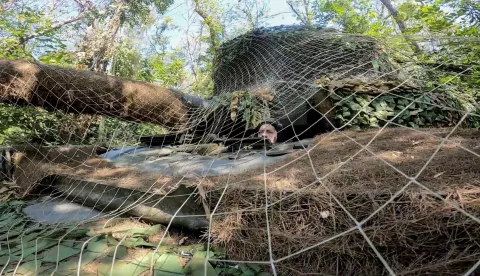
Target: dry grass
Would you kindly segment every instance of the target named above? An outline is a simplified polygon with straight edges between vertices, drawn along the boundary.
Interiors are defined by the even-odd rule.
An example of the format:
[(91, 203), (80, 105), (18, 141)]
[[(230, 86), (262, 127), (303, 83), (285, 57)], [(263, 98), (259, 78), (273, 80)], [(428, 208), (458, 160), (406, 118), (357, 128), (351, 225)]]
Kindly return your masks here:
[[(218, 201), (227, 181), (224, 177), (210, 178), (210, 190), (207, 194), (211, 210), (218, 204), (211, 234), (215, 243), (226, 247), (229, 257), (236, 260), (269, 261), (268, 232), (271, 236), (273, 259), (286, 258), (276, 264), (282, 275), (295, 275), (299, 273), (321, 273), (329, 275), (382, 275), (387, 273), (383, 264), (356, 227), (355, 220), (362, 223), (362, 229), (388, 264), (397, 274), (416, 275), (456, 275), (466, 272), (480, 257), (479, 223), (458, 210), (462, 210), (480, 218), (480, 168), (478, 164), (480, 151), (480, 132), (476, 130), (459, 130), (445, 143), (423, 171), (420, 170), (426, 164), (450, 129), (440, 129), (422, 130), (425, 134), (401, 128), (387, 129), (374, 139), (366, 152), (358, 143), (365, 146), (377, 131), (333, 133), (315, 139), (315, 147), (306, 155), (304, 150), (280, 165), (268, 166), (266, 181), (262, 169), (231, 178), (222, 200)], [(432, 190), (434, 195), (416, 183), (409, 183), (408, 177), (415, 177), (421, 171), (416, 181)], [(269, 204), (268, 210), (269, 228), (267, 227), (265, 210), (266, 198)]]
[[(268, 261), (270, 257), (268, 239), (270, 233), (273, 257), (280, 275), (296, 275), (302, 273), (322, 273), (328, 275), (382, 275), (388, 272), (356, 225), (356, 221), (361, 223), (363, 231), (394, 272), (401, 275), (457, 275), (465, 272), (480, 259), (480, 223), (480, 168), (478, 164), (480, 153), (480, 130), (458, 129), (441, 146), (441, 138), (447, 136), (453, 129), (422, 129), (418, 131), (404, 128), (384, 129), (377, 137), (378, 130), (358, 132), (350, 131), (328, 134), (315, 138), (313, 148), (299, 151), (280, 163), (271, 165), (258, 169), (237, 175), (184, 180), (183, 184), (202, 185), (210, 211), (219, 205), (213, 219), (211, 234), (214, 243), (225, 247), (232, 260)], [(75, 167), (66, 162), (59, 164), (48, 162), (35, 163), (56, 173), (61, 169), (66, 173), (101, 180), (109, 185), (129, 187), (141, 190), (155, 183), (175, 183), (180, 179), (172, 179), (156, 174), (141, 174), (129, 168), (118, 169), (101, 160), (88, 158)], [(265, 206), (267, 199), (269, 224), (267, 228)], [(413, 176), (417, 182), (409, 182)]]
[(162, 193), (166, 193), (172, 185), (167, 185), (172, 183), (170, 178), (158, 173), (146, 173), (137, 171), (131, 168), (124, 167), (119, 169), (104, 159), (98, 158), (96, 152), (98, 148), (94, 146), (57, 148), (27, 147), (18, 146), (13, 148), (18, 151), (14, 156), (14, 160), (16, 167), (14, 176), (23, 196), (29, 195), (40, 181), (50, 175), (55, 175), (59, 174), (66, 175), (89, 181), (100, 181), (108, 185), (136, 190)]

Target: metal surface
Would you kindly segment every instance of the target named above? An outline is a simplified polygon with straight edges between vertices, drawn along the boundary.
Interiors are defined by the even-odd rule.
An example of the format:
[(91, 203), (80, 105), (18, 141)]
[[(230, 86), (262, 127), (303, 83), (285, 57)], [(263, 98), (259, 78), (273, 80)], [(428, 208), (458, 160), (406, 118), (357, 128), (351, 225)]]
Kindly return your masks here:
[(210, 156), (181, 152), (181, 147), (150, 148), (140, 147), (132, 147), (115, 150), (106, 153), (100, 156), (108, 160), (118, 167), (132, 167), (139, 171), (152, 172), (159, 172), (168, 176), (184, 176), (188, 178), (208, 176), (216, 176), (239, 173), (276, 163), (288, 157), (288, 155), (309, 145), (310, 140), (306, 140), (298, 142), (282, 144), (270, 150), (266, 151), (262, 149), (256, 150), (244, 150), (237, 152), (227, 152), (216, 155)]
[(98, 218), (101, 217), (102, 213), (92, 208), (86, 207), (76, 203), (71, 202), (68, 200), (57, 199), (53, 199), (47, 198), (45, 201), (35, 202), (24, 209), (25, 214), (29, 217), (36, 221), (44, 222), (49, 223), (53, 223), (65, 222), (63, 223), (79, 222), (94, 218)]

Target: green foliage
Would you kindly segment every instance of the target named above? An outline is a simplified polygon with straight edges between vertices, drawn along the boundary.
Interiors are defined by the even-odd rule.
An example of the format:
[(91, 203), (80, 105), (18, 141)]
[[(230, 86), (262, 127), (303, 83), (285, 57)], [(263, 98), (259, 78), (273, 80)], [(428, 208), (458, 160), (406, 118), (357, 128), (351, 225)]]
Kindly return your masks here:
[(328, 1), (322, 0), (317, 2), (319, 11), (323, 14), (327, 14), (330, 19), (330, 22), (336, 25), (346, 33), (363, 34), (371, 33), (372, 27), (374, 27), (375, 31), (379, 32), (384, 31), (380, 29), (388, 28), (378, 22), (379, 17), (375, 10), (375, 7), (373, 2), (369, 0), (359, 0), (355, 1), (347, 0), (338, 0)]
[[(356, 95), (346, 92), (338, 92), (333, 97), (336, 102), (335, 106), (336, 118), (338, 125), (350, 127), (355, 129), (384, 126), (388, 121), (393, 119), (393, 128), (395, 124), (418, 128), (419, 127), (442, 127), (456, 125), (463, 114), (455, 110), (465, 110), (462, 101), (452, 95), (444, 94), (403, 94), (395, 95), (387, 94), (376, 97), (369, 95)], [(474, 118), (466, 124), (472, 127), (476, 127), (480, 126), (480, 118)]]
[(132, 42), (125, 42), (121, 45), (117, 46), (113, 59), (111, 71), (111, 75), (149, 82), (156, 83), (165, 87), (174, 87), (181, 86), (186, 77), (187, 73), (185, 70), (185, 61), (179, 52), (165, 52), (160, 54), (156, 54), (145, 57), (141, 55)]
[(133, 144), (138, 143), (139, 136), (146, 135), (152, 135), (165, 133), (164, 129), (155, 125), (144, 123), (134, 123), (112, 118), (100, 118), (67, 114), (60, 112), (47, 112), (39, 108), (35, 108), (31, 107), (21, 108), (4, 104), (0, 104), (0, 140), (0, 144), (4, 145), (26, 143), (33, 143), (51, 145), (74, 144), (93, 144), (102, 143), (110, 145), (116, 145)]
[[(197, 244), (185, 245), (145, 242), (150, 239), (152, 235), (165, 230), (164, 226), (156, 225), (146, 228), (122, 230), (129, 224), (124, 226), (120, 223), (116, 225), (117, 229), (110, 228), (94, 229), (89, 231), (74, 224), (47, 224), (33, 221), (24, 214), (22, 209), (28, 204), (21, 201), (0, 202), (1, 212), (0, 217), (0, 242), (9, 244), (0, 249), (0, 265), (9, 276), (18, 265), (17, 274), (28, 275), (50, 275), (54, 272), (69, 275), (76, 274), (78, 270), (95, 261), (99, 274), (104, 275), (110, 274), (117, 275), (141, 275), (153, 264), (154, 275), (204, 275), (206, 269), (207, 275), (244, 276), (272, 276), (261, 267), (254, 264), (231, 266), (231, 263), (207, 261), (205, 257), (220, 259), (227, 258), (222, 248), (212, 247), (210, 251), (206, 252), (206, 245), (202, 243)], [(126, 254), (132, 253), (141, 248), (138, 254)], [(85, 275), (86, 271), (81, 270), (80, 274)]]
[(230, 93), (226, 93), (216, 96), (211, 99), (216, 105), (215, 111), (226, 109), (229, 109), (230, 113), (230, 117), (232, 121), (236, 121), (241, 114), (241, 119), (245, 124), (246, 129), (255, 128), (260, 124), (262, 119), (265, 119), (269, 117), (268, 110), (264, 109), (260, 101), (250, 93), (241, 91), (237, 91)]
[(170, 87), (175, 87), (180, 86), (185, 79), (187, 74), (185, 70), (185, 62), (183, 58), (177, 53), (168, 53), (166, 54), (162, 54), (156, 55), (144, 61), (145, 68), (141, 72), (148, 72), (147, 74), (151, 79), (152, 82), (158, 83), (163, 86)]
[[(0, 51), (0, 58), (5, 58), (14, 59), (19, 58), (32, 59), (32, 55), (36, 49), (40, 48), (46, 51), (65, 47), (57, 33), (53, 32), (52, 27), (52, 17), (46, 16), (45, 12), (34, 6), (24, 6), (20, 9), (11, 9), (4, 13), (0, 16), (0, 45), (2, 51)], [(34, 35), (36, 39), (32, 41)]]
[(63, 67), (70, 67), (70, 68), (74, 67), (75, 61), (75, 56), (73, 53), (65, 51), (66, 50), (59, 50), (61, 51), (52, 52), (48, 52), (44, 54), (39, 57), (40, 62), (44, 63), (45, 64), (58, 66)]
[(0, 104), (0, 118), (3, 118), (0, 122), (0, 144), (15, 144), (28, 142), (31, 143), (56, 144), (77, 143), (91, 143), (94, 134), (96, 130), (94, 126), (83, 130), (74, 127), (73, 123), (76, 119), (73, 115), (69, 115), (59, 112), (50, 113), (38, 108), (29, 107), (25, 108), (21, 108), (4, 104)]
[(198, 72), (197, 73), (197, 77), (191, 88), (190, 88), (193, 94), (206, 98), (212, 96), (214, 87), (214, 83), (212, 77), (212, 72), (209, 70), (202, 70)]
[(96, 143), (102, 143), (110, 145), (133, 145), (138, 143), (139, 136), (145, 136), (161, 134), (165, 134), (165, 129), (162, 128), (156, 125), (145, 123), (134, 123), (121, 120), (113, 118), (104, 118), (100, 123), (98, 127), (98, 134), (97, 138)]
[(135, 47), (131, 42), (127, 42), (123, 44), (118, 46), (117, 46), (116, 50), (113, 56), (113, 61), (111, 71), (110, 70), (111, 75), (133, 79), (137, 77), (140, 65), (141, 56)]
[[(153, 6), (159, 14), (163, 14), (167, 9), (175, 1), (171, 0), (136, 0), (134, 1), (126, 1), (128, 4), (125, 10), (123, 21), (133, 27), (141, 24), (148, 20), (152, 10)], [(113, 13), (117, 5), (117, 1), (111, 1), (109, 11)], [(105, 15), (109, 15), (108, 11)]]
[[(398, 5), (398, 19), (405, 23), (406, 29), (402, 30), (403, 38), (396, 35), (397, 24), (391, 15), (387, 21), (371, 1), (357, 0), (340, 0), (328, 1), (318, 0), (317, 14), (329, 15), (333, 24), (348, 33), (366, 34), (381, 39), (387, 46), (387, 52), (399, 62), (411, 61), (412, 57), (422, 65), (413, 72), (419, 80), (425, 82), (425, 91), (434, 93), (423, 95), (403, 95), (407, 100), (400, 97), (382, 96), (365, 106), (373, 97), (361, 95), (339, 103), (337, 107), (337, 119), (339, 124), (349, 123), (352, 127), (380, 126), (396, 115), (395, 123), (414, 127), (421, 126), (444, 126), (453, 125), (459, 118), (457, 113), (447, 109), (454, 108), (461, 110), (473, 110), (475, 104), (480, 98), (480, 67), (477, 62), (480, 58), (480, 44), (478, 40), (480, 28), (474, 13), (480, 9), (470, 0), (426, 0), (420, 4), (416, 1), (404, 1)], [(426, 39), (417, 39), (417, 43), (422, 44), (422, 52), (412, 56), (412, 50), (404, 37), (420, 36)], [(412, 104), (407, 110), (399, 114), (407, 102), (411, 102), (412, 97), (421, 99), (419, 103)], [(466, 119), (467, 126), (478, 127), (479, 123), (475, 116)], [(423, 103), (428, 103), (432, 94), (435, 100), (441, 99), (437, 107), (428, 107)]]

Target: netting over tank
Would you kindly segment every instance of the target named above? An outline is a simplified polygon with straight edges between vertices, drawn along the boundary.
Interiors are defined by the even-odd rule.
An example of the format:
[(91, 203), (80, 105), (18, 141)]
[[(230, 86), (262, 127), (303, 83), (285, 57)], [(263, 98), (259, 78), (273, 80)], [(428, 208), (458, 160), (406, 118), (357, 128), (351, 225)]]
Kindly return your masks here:
[(218, 51), (214, 63), (214, 95), (237, 91), (253, 91), (264, 90), (274, 97), (270, 107), (272, 117), (279, 119), (284, 118), (289, 111), (297, 110), (289, 115), (294, 118), (305, 110), (304, 103), (317, 92), (315, 81), (324, 78), (331, 80), (355, 78), (380, 81), (404, 80), (404, 72), (388, 56), (379, 42), (369, 36), (345, 34), (333, 29), (313, 28), (298, 26), (281, 26), (277, 27), (259, 29), (242, 35), (223, 44)]
[[(251, 32), (225, 43), (217, 52), (214, 67), (214, 96), (204, 100), (167, 88), (93, 73), (21, 61), (0, 60), (0, 125), (8, 123), (10, 136), (0, 136), (0, 275), (184, 275), (227, 276), (252, 275), (478, 275), (480, 267), (480, 117), (475, 96), (479, 89), (474, 65), (455, 66), (456, 56), (440, 56), (427, 67), (416, 63), (409, 45), (397, 36), (395, 46), (404, 63), (397, 65), (389, 58), (381, 43), (369, 37), (344, 34), (332, 30), (278, 27)], [(257, 133), (261, 120), (281, 121), (282, 126), (307, 125), (293, 129), (291, 139), (271, 144)], [(478, 41), (467, 38), (439, 39), (447, 50), (471, 47)], [(332, 129), (320, 135), (301, 136), (325, 119)], [(16, 122), (24, 122), (29, 128), (22, 133)]]

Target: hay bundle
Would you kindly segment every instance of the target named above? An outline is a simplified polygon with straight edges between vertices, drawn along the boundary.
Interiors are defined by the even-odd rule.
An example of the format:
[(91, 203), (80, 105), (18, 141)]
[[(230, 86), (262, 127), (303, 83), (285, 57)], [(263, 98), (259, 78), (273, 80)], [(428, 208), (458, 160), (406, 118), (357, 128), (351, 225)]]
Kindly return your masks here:
[[(208, 195), (212, 208), (218, 204), (211, 233), (214, 242), (226, 247), (229, 257), (235, 260), (268, 261), (270, 257), (268, 233), (271, 238), (272, 255), (280, 275), (296, 275), (300, 273), (320, 273), (327, 275), (386, 275), (387, 270), (356, 226), (354, 219), (361, 223), (364, 232), (386, 262), (397, 275), (456, 275), (464, 273), (480, 259), (480, 239), (478, 235), (480, 211), (480, 169), (478, 165), (480, 150), (480, 132), (476, 130), (457, 131), (436, 151), (442, 140), (452, 129), (435, 129), (418, 131), (399, 128), (385, 130), (375, 138), (376, 131), (335, 133), (317, 138), (314, 146), (308, 153), (301, 152), (280, 166), (266, 167), (267, 177), (262, 176), (263, 169), (233, 178), (228, 182), (223, 178), (211, 178), (213, 185)], [(375, 136), (367, 151), (359, 145), (365, 145)], [(220, 183), (230, 183), (220, 201), (224, 186)], [(417, 182), (409, 181), (418, 174)], [(267, 199), (269, 205), (267, 213), (265, 207)], [(268, 213), (269, 228), (266, 220)]]

